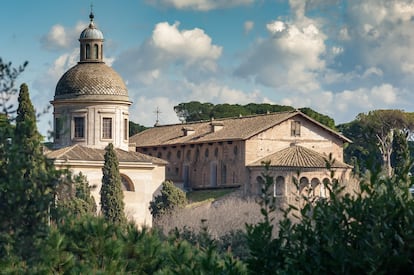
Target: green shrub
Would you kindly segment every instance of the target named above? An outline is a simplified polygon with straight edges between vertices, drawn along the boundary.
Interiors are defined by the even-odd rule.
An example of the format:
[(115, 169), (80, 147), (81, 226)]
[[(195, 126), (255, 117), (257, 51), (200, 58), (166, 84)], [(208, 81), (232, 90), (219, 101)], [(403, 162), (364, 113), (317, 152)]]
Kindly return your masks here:
[(185, 192), (178, 188), (170, 181), (166, 181), (162, 183), (161, 194), (155, 197), (153, 201), (150, 202), (150, 206), (149, 208), (153, 217), (157, 218), (165, 214), (170, 212), (175, 209), (184, 207), (187, 203)]

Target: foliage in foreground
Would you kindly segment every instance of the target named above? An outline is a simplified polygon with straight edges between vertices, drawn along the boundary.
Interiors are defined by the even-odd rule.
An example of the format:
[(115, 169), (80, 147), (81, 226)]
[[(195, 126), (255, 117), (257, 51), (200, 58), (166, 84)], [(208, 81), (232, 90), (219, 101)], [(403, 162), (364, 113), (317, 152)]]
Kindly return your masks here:
[(290, 206), (285, 212), (285, 218), (280, 221), (278, 237), (272, 237), (272, 225), (267, 217), (274, 209), (266, 207), (269, 199), (265, 194), (262, 210), (264, 217), (263, 221), (254, 225), (249, 225), (247, 237), (251, 255), (247, 262), (248, 268), (252, 273), (265, 274), (403, 274), (412, 274), (414, 270), (414, 201), (409, 191), (410, 182), (406, 176), (410, 167), (407, 166), (402, 173), (391, 178), (378, 177), (379, 174), (372, 174), (369, 179), (360, 181), (361, 191), (355, 194), (341, 194), (343, 188), (337, 180), (332, 180), (332, 186), (324, 183), (329, 191), (330, 199), (323, 199), (313, 202), (304, 197), (305, 205), (300, 209)]
[(58, 178), (58, 174), (53, 165), (43, 154), (42, 139), (37, 129), (35, 111), (29, 96), (29, 91), (26, 84), (21, 84), (19, 92), (16, 125), (9, 139), (0, 139), (1, 156), (0, 169), (0, 256), (4, 257), (11, 253), (17, 253), (24, 259), (30, 259), (35, 252), (32, 247), (37, 245), (38, 239), (48, 234), (49, 211), (53, 201), (54, 192)]
[(0, 258), (0, 269), (6, 273), (19, 273), (52, 274), (179, 274), (246, 274), (246, 268), (241, 262), (236, 260), (229, 254), (219, 254), (213, 245), (208, 245), (204, 247), (196, 247), (185, 241), (178, 241), (174, 239), (164, 240), (154, 231), (146, 229), (139, 230), (134, 224), (119, 224), (108, 222), (101, 217), (86, 216), (79, 218), (70, 218), (63, 223), (55, 224), (47, 238), (43, 240), (39, 248), (37, 261), (29, 263), (20, 261), (19, 257)]

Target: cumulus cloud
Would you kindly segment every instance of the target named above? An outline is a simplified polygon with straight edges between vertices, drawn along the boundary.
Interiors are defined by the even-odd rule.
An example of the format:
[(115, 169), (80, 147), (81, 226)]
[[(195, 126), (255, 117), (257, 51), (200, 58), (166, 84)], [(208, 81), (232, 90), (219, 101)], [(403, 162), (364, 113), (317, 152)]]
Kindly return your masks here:
[(414, 34), (412, 30), (414, 27), (414, 23), (412, 19), (414, 16), (414, 2), (410, 0), (386, 1), (388, 0), (367, 0), (365, 1), (354, 1), (350, 2), (346, 10), (345, 25), (342, 29), (346, 30), (346, 34), (347, 40), (344, 40), (344, 54), (338, 61), (345, 65), (342, 69), (352, 70), (357, 66), (361, 66), (367, 69), (373, 67), (377, 68), (383, 72), (384, 81), (398, 83), (401, 79), (414, 74), (414, 58), (411, 45), (414, 45)]
[(48, 50), (66, 50), (74, 46), (77, 42), (78, 37), (80, 33), (88, 24), (80, 21), (75, 27), (71, 28), (66, 28), (59, 24), (52, 26), (50, 30), (46, 35), (42, 36), (41, 40), (40, 40), (42, 47)]
[(297, 108), (304, 107), (310, 107), (320, 112), (328, 115), (334, 118), (337, 124), (348, 122), (355, 118), (357, 114), (370, 111), (376, 109), (404, 109), (409, 110), (413, 108), (414, 104), (411, 103), (414, 97), (406, 91), (389, 84), (382, 84), (377, 86), (373, 86), (368, 88), (358, 88), (353, 90), (347, 89), (340, 92), (324, 91), (315, 92), (305, 97), (301, 97), (296, 94), (291, 95), (287, 94), (279, 101), (283, 104), (293, 106)]
[(185, 77), (182, 73), (185, 71), (187, 75), (196, 73), (207, 74), (216, 72), (217, 68), (217, 59), (222, 55), (222, 47), (213, 44), (211, 37), (206, 34), (202, 29), (196, 28), (189, 30), (180, 30), (178, 22), (171, 24), (165, 22), (161, 22), (156, 25), (150, 38), (137, 48), (130, 49), (120, 54), (119, 58), (114, 62), (114, 67), (118, 67), (129, 80), (141, 83), (150, 84), (158, 80), (161, 76), (165, 76), (165, 72), (170, 72), (174, 68), (172, 75)]
[(167, 22), (163, 22), (157, 24), (153, 32), (151, 42), (154, 47), (159, 49), (172, 56), (173, 55), (177, 58), (185, 59), (187, 62), (191, 63), (201, 59), (217, 59), (221, 54), (222, 48), (211, 44), (212, 40), (202, 29), (197, 28), (190, 30), (178, 30), (179, 23), (177, 22), (170, 26)]
[(239, 6), (246, 6), (254, 3), (256, 0), (228, 0), (224, 1), (210, 0), (147, 0), (147, 2), (155, 6), (159, 6), (170, 7), (177, 9), (187, 10), (210, 11), (210, 10), (228, 8)]
[(306, 19), (306, 25), (301, 17), (301, 21), (297, 23), (283, 22), (278, 20), (268, 23), (266, 27), (270, 35), (269, 38), (259, 41), (243, 61), (236, 71), (236, 75), (243, 77), (251, 77), (258, 83), (272, 87), (283, 87), (300, 91), (305, 91), (314, 90), (319, 88), (318, 77), (318, 73), (325, 69), (325, 63), (322, 57), (326, 50), (325, 42), (326, 36), (319, 28), (316, 21)]

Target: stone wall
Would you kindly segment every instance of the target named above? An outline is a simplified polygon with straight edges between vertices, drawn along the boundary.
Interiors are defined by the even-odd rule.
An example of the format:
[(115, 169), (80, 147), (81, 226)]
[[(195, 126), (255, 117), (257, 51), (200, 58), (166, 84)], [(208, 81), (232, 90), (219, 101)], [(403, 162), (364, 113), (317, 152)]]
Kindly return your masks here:
[[(165, 176), (165, 167), (145, 164), (146, 165), (138, 164), (131, 166), (129, 162), (127, 166), (120, 163), (120, 172), (123, 182), (125, 209), (125, 213), (130, 220), (134, 220), (139, 226), (152, 226), (152, 216), (149, 210), (149, 203), (159, 191)], [(102, 169), (103, 163), (96, 163), (95, 165), (87, 164), (71, 164), (67, 163), (64, 165), (57, 165), (58, 168), (65, 168), (70, 164), (71, 171), (75, 174), (82, 172), (87, 178), (90, 186), (95, 187), (90, 191), (94, 197), (97, 204), (98, 212), (100, 208), (100, 191), (102, 184)]]

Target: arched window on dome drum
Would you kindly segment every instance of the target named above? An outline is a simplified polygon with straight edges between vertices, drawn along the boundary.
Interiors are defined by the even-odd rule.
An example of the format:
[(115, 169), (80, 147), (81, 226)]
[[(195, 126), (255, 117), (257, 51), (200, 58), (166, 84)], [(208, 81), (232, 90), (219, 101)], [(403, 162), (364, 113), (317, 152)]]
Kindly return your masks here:
[(96, 44), (94, 44), (94, 51), (95, 59), (99, 59), (99, 46)]
[(103, 57), (103, 45), (101, 45), (100, 58), (102, 61)]
[(88, 44), (86, 44), (86, 59), (90, 59), (90, 45)]

